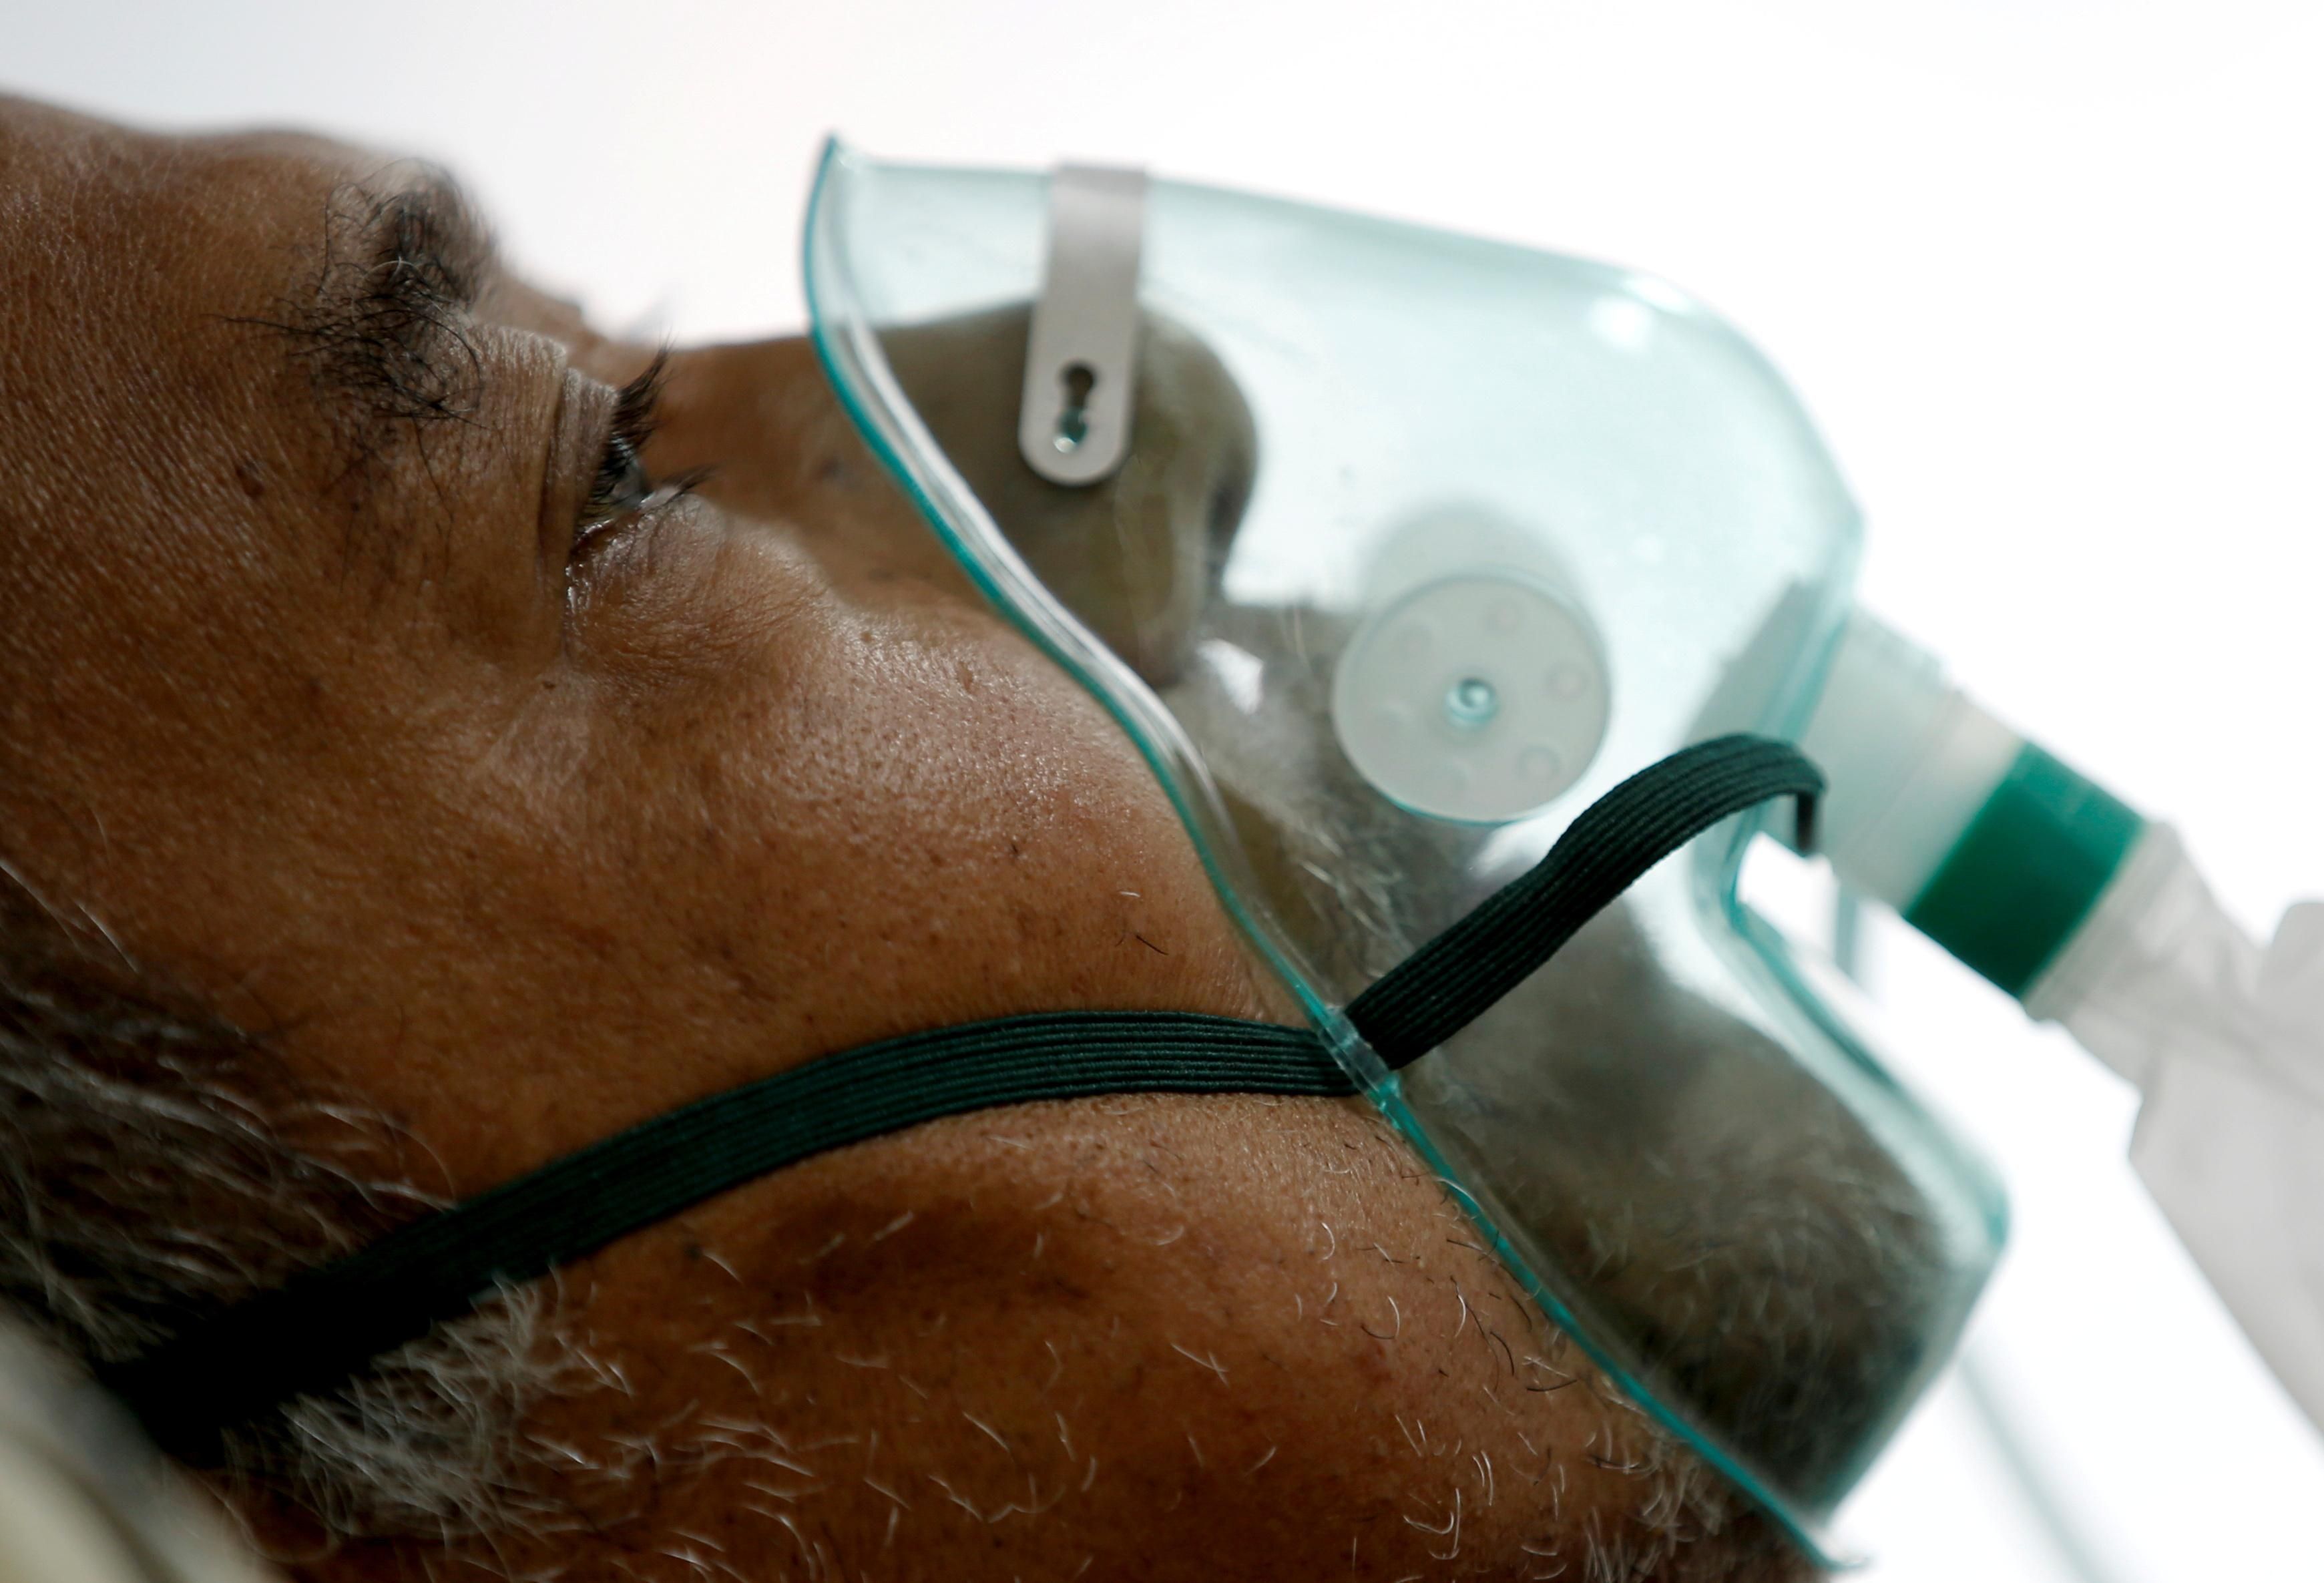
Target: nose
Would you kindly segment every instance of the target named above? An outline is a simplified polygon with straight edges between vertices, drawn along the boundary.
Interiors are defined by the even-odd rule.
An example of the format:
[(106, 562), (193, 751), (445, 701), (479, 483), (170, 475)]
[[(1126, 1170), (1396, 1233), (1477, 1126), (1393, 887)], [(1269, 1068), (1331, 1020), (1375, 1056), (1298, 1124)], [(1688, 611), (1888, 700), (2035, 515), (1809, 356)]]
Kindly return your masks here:
[(1119, 470), (1093, 486), (1058, 485), (1035, 473), (1019, 452), (1019, 404), (1024, 379), (1031, 309), (1016, 306), (888, 334), (882, 344), (899, 382), (938, 445), (1044, 584), (1113, 651), (1154, 686), (1176, 679), (1196, 618), (1222, 573), (1227, 549), (1250, 493), (1257, 461), (1256, 434), (1249, 408), (1225, 366), (1198, 337), (1151, 312), (1140, 323), (1130, 449)]
[[(1250, 494), (1257, 464), (1256, 427), (1231, 375), (1202, 341), (1152, 314), (1141, 325), (1130, 452), (1114, 474), (1085, 488), (1054, 484), (1033, 472), (1018, 452), (1018, 417), (1031, 310), (1021, 305), (890, 331), (882, 343), (897, 379), (940, 449), (1039, 580), (1096, 636), (1155, 686), (1175, 680)], [(707, 492), (728, 507), (788, 525), (838, 581), (856, 584), (908, 583), (955, 597), (974, 597), (964, 576), (918, 511), (887, 479), (830, 388), (803, 338), (696, 350), (671, 359), (659, 432), (647, 457), (656, 470), (714, 467)]]

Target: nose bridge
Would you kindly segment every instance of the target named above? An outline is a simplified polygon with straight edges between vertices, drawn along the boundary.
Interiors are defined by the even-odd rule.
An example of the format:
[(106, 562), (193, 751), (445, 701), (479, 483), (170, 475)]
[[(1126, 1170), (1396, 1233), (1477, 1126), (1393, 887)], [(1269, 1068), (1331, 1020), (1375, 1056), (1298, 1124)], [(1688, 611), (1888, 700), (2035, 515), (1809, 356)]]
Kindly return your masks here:
[[(1200, 339), (1151, 314), (1142, 319), (1136, 401), (1139, 428), (1124, 465), (1093, 485), (1064, 485), (1044, 479), (1024, 462), (1017, 438), (1029, 313), (1020, 305), (894, 329), (885, 338), (892, 367), (945, 456), (988, 506), (1018, 553), (1153, 685), (1176, 678), (1253, 483), (1258, 451), (1251, 415), (1232, 378)], [(840, 585), (866, 597), (902, 579), (965, 598), (980, 598), (936, 530), (874, 458), (803, 338), (704, 347), (670, 357), (659, 427), (645, 460), (658, 474), (709, 467), (705, 492), (729, 509), (785, 527)]]
[(991, 512), (995, 525), (1047, 587), (1151, 686), (1176, 680), (1252, 489), (1258, 462), (1256, 431), (1249, 407), (1231, 373), (1202, 339), (1153, 311), (1138, 316), (1134, 384), (1128, 400), (1136, 425), (1120, 465), (1092, 483), (1062, 483), (1036, 471), (1025, 458), (1020, 432), (1034, 314), (1022, 303), (886, 332), (882, 347), (897, 380), (947, 460)]
[(656, 430), (643, 458), (657, 477), (705, 469), (700, 492), (732, 512), (778, 528), (815, 558), (835, 584), (853, 589), (908, 580), (966, 598), (974, 594), (964, 573), (870, 451), (827, 382), (807, 339), (788, 337), (686, 350), (669, 356)]

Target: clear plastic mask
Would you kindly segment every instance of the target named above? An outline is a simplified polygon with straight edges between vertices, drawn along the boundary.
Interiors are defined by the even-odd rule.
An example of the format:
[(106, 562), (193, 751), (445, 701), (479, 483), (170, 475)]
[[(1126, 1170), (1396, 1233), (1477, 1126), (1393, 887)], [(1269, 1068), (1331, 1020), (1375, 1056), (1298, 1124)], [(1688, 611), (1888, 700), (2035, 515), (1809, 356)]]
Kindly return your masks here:
[[(1848, 601), (1860, 530), (1853, 504), (1800, 405), (1762, 356), (1721, 321), (1662, 281), (1611, 267), (1275, 200), (1156, 180), (1145, 191), (1135, 377), (1120, 465), (1093, 483), (1058, 484), (1028, 466), (1019, 443), (1030, 311), (1045, 283), (1048, 178), (880, 163), (833, 145), (807, 219), (807, 271), (815, 337), (843, 401), (937, 533), (1000, 609), (1114, 713), (1173, 799), (1227, 907), (1384, 1113), (1452, 1184), (1518, 1279), (1621, 1385), (1822, 1552), (1830, 1517), (1950, 1350), (2001, 1245), (2003, 1201), (1983, 1166), (1888, 1075), (1735, 888), (1757, 819), (1733, 820), (1662, 864), (1490, 1014), (1402, 1072), (1389, 1072), (1349, 1027), (1343, 1008), (1370, 983), (1533, 861), (1600, 793), (1702, 734), (1701, 721), (1788, 737), (1806, 716)], [(1095, 391), (1061, 396), (1061, 449), (1086, 442)]]

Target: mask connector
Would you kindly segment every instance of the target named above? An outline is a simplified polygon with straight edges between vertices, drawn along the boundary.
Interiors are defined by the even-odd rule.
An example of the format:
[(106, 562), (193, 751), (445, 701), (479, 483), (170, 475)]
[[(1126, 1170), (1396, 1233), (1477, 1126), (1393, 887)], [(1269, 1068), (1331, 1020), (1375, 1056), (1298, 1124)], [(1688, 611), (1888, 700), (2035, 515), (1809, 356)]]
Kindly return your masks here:
[(1897, 909), (1907, 921), (2006, 993), (2023, 999), (2077, 933), (2135, 843), (2144, 821), (2133, 810), (1988, 713), (1950, 683), (1934, 658), (1859, 612), (1849, 619), (1833, 655), (1825, 688), (1800, 742), (1831, 777), (1824, 847), (1836, 872), (1849, 884)]

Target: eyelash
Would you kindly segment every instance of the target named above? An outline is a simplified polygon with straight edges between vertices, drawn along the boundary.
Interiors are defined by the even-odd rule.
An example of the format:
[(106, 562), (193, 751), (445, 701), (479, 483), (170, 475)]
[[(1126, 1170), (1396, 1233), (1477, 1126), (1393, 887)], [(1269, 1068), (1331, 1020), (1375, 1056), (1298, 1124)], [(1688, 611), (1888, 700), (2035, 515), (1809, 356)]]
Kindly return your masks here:
[(641, 451), (656, 429), (667, 355), (659, 353), (647, 369), (618, 390), (613, 418), (592, 483), (579, 511), (574, 548), (576, 555), (600, 535), (626, 520), (657, 512), (698, 486), (709, 470), (696, 469), (658, 482), (646, 473), (641, 460)]

